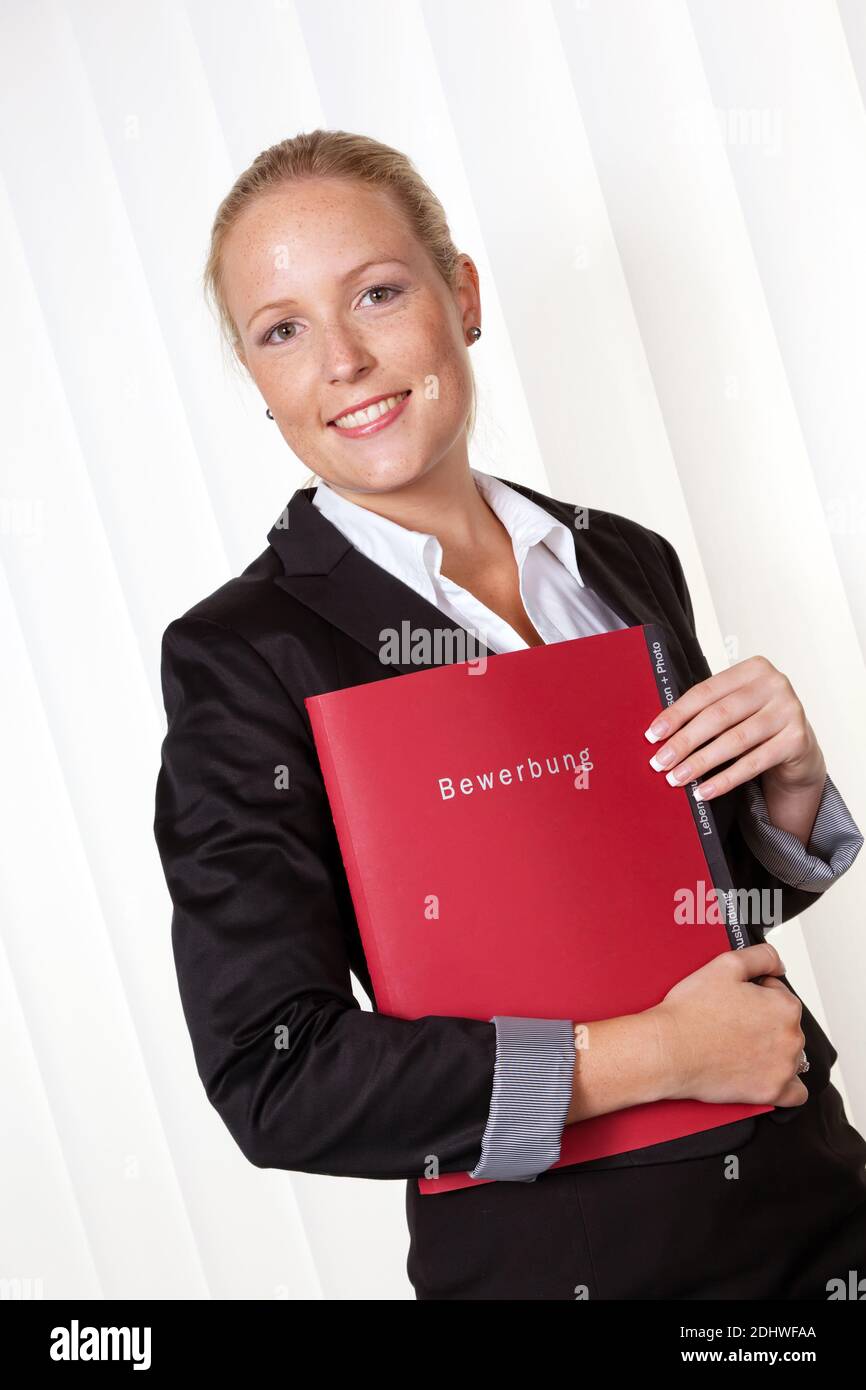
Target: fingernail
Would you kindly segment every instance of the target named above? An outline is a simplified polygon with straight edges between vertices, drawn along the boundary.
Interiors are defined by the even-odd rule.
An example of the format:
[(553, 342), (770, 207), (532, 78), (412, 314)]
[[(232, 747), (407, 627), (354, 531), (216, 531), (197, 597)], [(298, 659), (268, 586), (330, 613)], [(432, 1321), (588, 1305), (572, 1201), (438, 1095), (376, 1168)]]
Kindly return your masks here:
[(654, 721), (645, 731), (644, 736), (652, 743), (656, 742), (667, 734), (669, 726), (663, 719), (659, 721)]
[(650, 765), (656, 770), (661, 770), (673, 762), (675, 755), (674, 751), (670, 747), (661, 751), (650, 759)]
[(669, 771), (666, 775), (666, 779), (669, 784), (673, 786), (678, 786), (683, 785), (691, 779), (691, 773), (687, 766), (673, 771)]

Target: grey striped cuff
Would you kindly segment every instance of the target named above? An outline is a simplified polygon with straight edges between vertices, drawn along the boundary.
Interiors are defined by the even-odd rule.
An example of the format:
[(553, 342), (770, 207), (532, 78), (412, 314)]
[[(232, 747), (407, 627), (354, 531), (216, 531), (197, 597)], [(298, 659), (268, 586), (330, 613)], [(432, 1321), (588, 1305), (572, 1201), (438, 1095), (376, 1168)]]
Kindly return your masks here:
[(491, 1103), (479, 1162), (469, 1175), (474, 1178), (530, 1182), (560, 1158), (561, 1137), (572, 1092), (575, 1053), (573, 1021), (494, 1016), (491, 1020), (496, 1026), (496, 1056)]
[(820, 893), (848, 870), (865, 842), (843, 799), (828, 774), (808, 846), (804, 846), (797, 836), (776, 826), (770, 821), (759, 778), (743, 784), (746, 801), (740, 803), (739, 823), (745, 840), (756, 857), (772, 873), (788, 886)]

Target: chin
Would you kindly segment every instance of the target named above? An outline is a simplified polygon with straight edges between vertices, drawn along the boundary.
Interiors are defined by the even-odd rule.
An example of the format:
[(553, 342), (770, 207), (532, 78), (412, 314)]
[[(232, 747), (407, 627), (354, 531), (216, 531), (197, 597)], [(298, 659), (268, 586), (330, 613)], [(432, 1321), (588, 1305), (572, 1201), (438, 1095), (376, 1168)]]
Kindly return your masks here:
[(348, 472), (344, 467), (329, 476), (320, 470), (320, 475), (336, 487), (367, 493), (374, 493), (391, 491), (410, 485), (422, 477), (429, 469), (430, 465), (422, 463), (407, 463), (404, 459), (369, 461)]

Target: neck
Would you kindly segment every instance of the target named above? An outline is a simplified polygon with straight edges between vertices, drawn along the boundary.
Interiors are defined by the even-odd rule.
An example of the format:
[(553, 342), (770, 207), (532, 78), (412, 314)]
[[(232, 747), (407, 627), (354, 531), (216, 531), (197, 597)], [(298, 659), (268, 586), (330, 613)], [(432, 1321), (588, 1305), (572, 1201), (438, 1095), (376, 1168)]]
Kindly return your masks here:
[(511, 542), (506, 529), (475, 484), (465, 454), (461, 458), (444, 459), (434, 468), (409, 483), (390, 490), (375, 493), (354, 491), (329, 484), (340, 495), (408, 529), (436, 536), (442, 546), (443, 556), (442, 571), (449, 574), (464, 567), (470, 559), (496, 555), (504, 550), (511, 552)]

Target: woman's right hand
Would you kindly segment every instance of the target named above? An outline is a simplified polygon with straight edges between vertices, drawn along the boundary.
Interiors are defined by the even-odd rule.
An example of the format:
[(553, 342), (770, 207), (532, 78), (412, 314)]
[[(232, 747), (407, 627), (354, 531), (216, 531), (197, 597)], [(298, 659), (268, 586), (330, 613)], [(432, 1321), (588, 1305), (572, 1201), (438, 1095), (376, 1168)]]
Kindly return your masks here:
[(741, 1103), (798, 1106), (808, 1100), (808, 1091), (795, 1072), (806, 1040), (800, 1026), (802, 1003), (779, 979), (786, 971), (777, 951), (767, 941), (743, 949), (724, 952), (676, 984), (658, 1005), (648, 1011), (656, 1017), (668, 1075), (673, 1079), (665, 1094), (672, 1098), (689, 1098), (712, 1103)]

